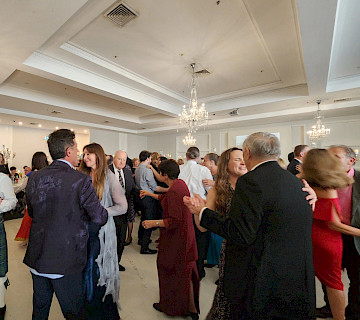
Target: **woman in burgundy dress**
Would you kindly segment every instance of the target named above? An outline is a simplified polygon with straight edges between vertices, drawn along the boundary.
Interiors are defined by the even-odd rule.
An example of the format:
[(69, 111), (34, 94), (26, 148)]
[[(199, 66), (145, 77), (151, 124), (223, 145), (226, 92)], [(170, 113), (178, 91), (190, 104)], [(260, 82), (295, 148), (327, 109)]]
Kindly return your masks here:
[(170, 187), (166, 194), (154, 194), (144, 190), (140, 192), (141, 197), (150, 196), (159, 200), (163, 209), (163, 219), (159, 220), (147, 220), (142, 222), (145, 229), (156, 227), (160, 227), (160, 232), (159, 247), (157, 263), (159, 282), (160, 296), (160, 302), (153, 305), (156, 310), (163, 312), (170, 316), (189, 316), (193, 319), (198, 319), (199, 307), (199, 279), (197, 271), (196, 262), (198, 256), (192, 215), (183, 202), (183, 196), (190, 196), (189, 191), (184, 181), (177, 178), (180, 172), (179, 167), (175, 160), (164, 160), (159, 166), (160, 179)]
[(342, 255), (343, 247), (341, 233), (349, 234), (355, 236), (360, 236), (360, 229), (346, 225), (341, 222), (341, 210), (339, 203), (336, 189), (345, 187), (353, 183), (353, 179), (349, 177), (343, 169), (339, 160), (333, 155), (325, 149), (313, 149), (308, 152), (302, 166), (302, 176), (316, 192), (318, 199), (314, 212), (313, 229), (312, 237), (313, 241), (313, 256), (315, 273), (320, 282), (326, 286), (328, 296), (332, 313), (335, 320), (345, 320), (345, 298), (341, 274)]

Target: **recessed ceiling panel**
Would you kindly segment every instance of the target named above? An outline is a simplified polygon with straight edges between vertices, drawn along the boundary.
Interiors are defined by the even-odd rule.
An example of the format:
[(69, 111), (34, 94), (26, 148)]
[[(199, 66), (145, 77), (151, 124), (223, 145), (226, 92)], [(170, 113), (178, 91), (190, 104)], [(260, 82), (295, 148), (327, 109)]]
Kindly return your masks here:
[[(87, 51), (111, 61), (123, 68), (161, 85), (182, 95), (188, 96), (191, 72), (190, 63), (197, 62), (198, 70), (207, 69), (210, 73), (199, 80), (200, 86), (198, 91), (199, 97), (206, 97), (271, 85), (278, 83), (280, 87), (304, 82), (304, 78), (297, 34), (296, 19), (292, 2), (287, 0), (249, 1), (217, 1), (199, 0), (195, 1), (187, 0), (160, 0), (154, 1), (128, 0), (127, 3), (140, 15), (120, 29), (101, 15), (70, 40), (74, 44)], [(281, 39), (274, 35), (280, 33)]]

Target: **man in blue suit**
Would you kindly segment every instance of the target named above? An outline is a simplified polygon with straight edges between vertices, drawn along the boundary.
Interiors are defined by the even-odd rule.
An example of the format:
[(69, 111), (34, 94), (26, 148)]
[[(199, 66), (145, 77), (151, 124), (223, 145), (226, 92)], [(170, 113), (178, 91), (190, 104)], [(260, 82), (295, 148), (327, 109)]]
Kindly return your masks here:
[(33, 280), (33, 319), (48, 319), (53, 293), (55, 292), (65, 319), (84, 319), (83, 309), (84, 301), (82, 273), (87, 261), (88, 221), (91, 221), (100, 226), (106, 223), (108, 215), (106, 210), (101, 205), (94, 190), (90, 176), (75, 170), (74, 167), (77, 163), (77, 146), (74, 133), (66, 129), (60, 129), (50, 134), (48, 141), (49, 151), (54, 161), (51, 165), (31, 175), (26, 188), (27, 202), (29, 214), (33, 219), (27, 251), (23, 262), (29, 266)]

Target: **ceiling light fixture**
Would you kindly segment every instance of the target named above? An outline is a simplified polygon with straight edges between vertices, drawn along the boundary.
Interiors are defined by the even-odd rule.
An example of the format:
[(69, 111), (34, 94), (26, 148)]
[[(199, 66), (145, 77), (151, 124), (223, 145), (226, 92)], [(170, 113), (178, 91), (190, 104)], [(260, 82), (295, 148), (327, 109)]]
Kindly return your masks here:
[(186, 146), (194, 146), (196, 143), (196, 139), (192, 136), (190, 132), (188, 132), (187, 137), (186, 135), (184, 139), (183, 140), (183, 144)]
[(38, 124), (38, 127), (41, 128), (43, 126), (40, 124)]
[(55, 129), (58, 130), (60, 128), (56, 126)]
[(325, 126), (322, 122), (323, 117), (320, 112), (320, 106), (321, 100), (318, 100), (317, 103), (318, 107), (317, 112), (315, 117), (316, 121), (315, 125), (312, 126), (312, 129), (307, 132), (308, 135), (310, 140), (311, 141), (315, 144), (320, 143), (321, 139), (330, 135), (330, 129), (325, 127)]
[(19, 126), (20, 125), (24, 124), (22, 122), (18, 122)]
[(180, 124), (187, 128), (189, 134), (195, 133), (200, 127), (206, 125), (208, 121), (208, 113), (205, 108), (205, 103), (200, 106), (198, 104), (196, 85), (195, 63), (191, 63), (192, 72), (191, 93), (190, 98), (190, 102), (188, 106), (184, 105), (182, 112), (179, 116)]

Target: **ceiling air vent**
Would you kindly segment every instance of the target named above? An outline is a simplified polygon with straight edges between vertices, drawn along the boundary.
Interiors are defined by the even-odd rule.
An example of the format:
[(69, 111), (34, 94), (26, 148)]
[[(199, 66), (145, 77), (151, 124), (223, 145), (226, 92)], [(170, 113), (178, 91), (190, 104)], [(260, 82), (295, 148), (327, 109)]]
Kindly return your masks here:
[(350, 98), (344, 98), (340, 99), (336, 99), (335, 98), (334, 103), (343, 102), (349, 101), (352, 99)]
[(121, 2), (121, 3), (114, 6), (109, 9), (104, 15), (106, 17), (116, 24), (122, 27), (129, 22), (138, 16), (136, 12), (123, 2)]
[(52, 113), (50, 114), (55, 114), (55, 115), (64, 113), (61, 111), (54, 110), (50, 112)]
[(207, 70), (205, 69), (203, 69), (199, 71), (194, 72), (196, 73), (195, 74), (200, 76), (203, 75), (207, 75), (211, 73)]
[(239, 110), (239, 108), (234, 109), (233, 111), (229, 112), (229, 115), (232, 116), (236, 116), (240, 115)]

